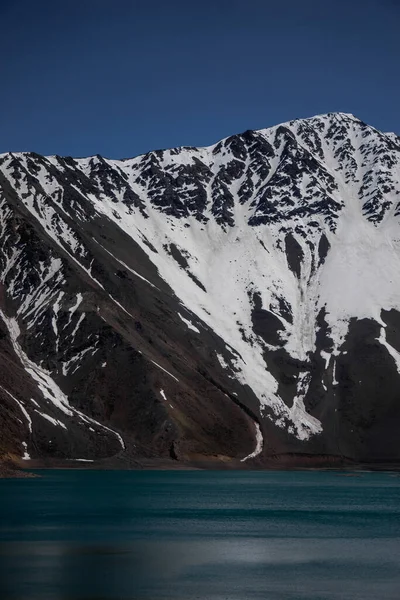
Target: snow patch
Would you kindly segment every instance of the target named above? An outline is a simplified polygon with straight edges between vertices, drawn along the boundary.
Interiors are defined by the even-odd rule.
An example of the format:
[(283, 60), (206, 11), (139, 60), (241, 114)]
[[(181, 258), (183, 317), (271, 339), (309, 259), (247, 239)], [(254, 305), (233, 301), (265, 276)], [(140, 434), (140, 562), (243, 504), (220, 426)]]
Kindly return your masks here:
[(27, 450), (27, 444), (26, 442), (22, 442), (22, 446), (24, 447), (24, 453), (22, 457), (22, 460), (29, 460), (31, 459), (30, 455)]
[(256, 433), (256, 447), (254, 451), (250, 454), (241, 460), (241, 462), (244, 462), (261, 454), (261, 453), (263, 449), (263, 438), (259, 423), (254, 422)]
[(386, 339), (386, 330), (384, 326), (382, 326), (380, 331), (380, 335), (377, 339), (381, 345), (383, 345), (387, 350), (394, 361), (398, 372), (400, 373), (400, 352), (399, 352), (388, 343)]
[(166, 373), (176, 381), (179, 382), (179, 380), (172, 374), (160, 365), (154, 361), (150, 359), (153, 364)]
[(177, 313), (181, 320), (187, 325), (188, 329), (189, 329), (199, 334), (200, 334), (200, 330), (196, 327), (194, 326), (190, 320), (186, 319), (178, 312), (179, 313)]
[(21, 402), (14, 397), (11, 393), (2, 386), (0, 386), (1, 389), (10, 397), (17, 403), (21, 411), (26, 419), (28, 426), (29, 432), (32, 433), (32, 422), (31, 418), (29, 414)]
[(61, 427), (66, 430), (67, 430), (67, 428), (64, 423), (52, 417), (47, 414), (43, 413), (36, 409), (35, 408), (35, 412), (37, 412), (40, 416), (54, 425), (54, 426)]

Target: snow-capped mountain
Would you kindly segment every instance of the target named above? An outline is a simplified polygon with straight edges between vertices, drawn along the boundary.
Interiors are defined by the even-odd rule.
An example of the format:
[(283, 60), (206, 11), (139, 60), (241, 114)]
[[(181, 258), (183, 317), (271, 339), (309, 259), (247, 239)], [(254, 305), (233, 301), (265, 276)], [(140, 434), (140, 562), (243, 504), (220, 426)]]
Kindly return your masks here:
[(397, 433), (400, 419), (400, 137), (384, 134), (348, 114), (333, 113), (232, 136), (209, 148), (177, 148), (119, 161), (97, 156), (79, 159), (23, 153), (0, 154), (0, 258), (1, 294), (0, 453), (26, 457), (92, 460), (115, 455), (128, 464), (155, 457), (184, 462), (215, 461), (259, 466), (286, 456), (314, 460), (394, 461), (400, 459)]

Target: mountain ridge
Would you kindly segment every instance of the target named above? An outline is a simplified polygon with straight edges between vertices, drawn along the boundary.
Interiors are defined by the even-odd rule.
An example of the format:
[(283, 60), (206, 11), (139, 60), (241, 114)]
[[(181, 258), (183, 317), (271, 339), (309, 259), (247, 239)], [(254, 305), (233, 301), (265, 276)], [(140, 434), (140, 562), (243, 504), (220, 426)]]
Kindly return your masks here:
[(334, 111), (327, 113), (320, 113), (307, 117), (301, 117), (287, 121), (283, 121), (275, 125), (268, 127), (257, 129), (250, 129), (227, 136), (209, 144), (201, 146), (184, 145), (173, 147), (161, 147), (134, 155), (117, 158), (104, 155), (98, 153), (86, 156), (77, 156), (58, 154), (42, 154), (33, 150), (20, 150), (0, 152), (0, 157), (4, 157), (8, 155), (35, 155), (47, 158), (72, 158), (73, 160), (90, 159), (97, 157), (112, 161), (120, 162), (124, 162), (146, 156), (154, 152), (164, 152), (170, 150), (204, 150), (215, 147), (218, 144), (225, 141), (229, 138), (242, 135), (248, 132), (260, 133), (287, 126), (293, 123), (300, 122), (310, 122), (316, 119), (324, 118), (332, 116), (357, 122), (366, 126), (378, 133), (385, 136), (393, 137), (397, 140), (400, 140), (400, 135), (393, 131), (386, 131), (382, 132), (374, 126), (368, 124), (353, 113), (340, 111)]

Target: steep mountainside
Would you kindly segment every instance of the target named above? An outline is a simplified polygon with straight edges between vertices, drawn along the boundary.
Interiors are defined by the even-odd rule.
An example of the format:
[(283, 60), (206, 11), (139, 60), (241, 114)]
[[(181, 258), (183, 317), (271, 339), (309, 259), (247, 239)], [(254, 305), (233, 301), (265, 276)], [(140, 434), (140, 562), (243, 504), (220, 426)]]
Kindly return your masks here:
[(400, 462), (400, 256), (400, 137), (379, 132), (350, 115), (337, 113), (291, 122), (268, 129), (233, 136), (207, 148), (177, 148), (119, 161), (96, 157), (78, 159), (23, 153), (0, 154), (0, 360), (0, 456), (92, 460), (114, 456), (124, 465), (157, 458), (182, 463), (208, 463), (259, 466), (280, 460), (339, 460)]

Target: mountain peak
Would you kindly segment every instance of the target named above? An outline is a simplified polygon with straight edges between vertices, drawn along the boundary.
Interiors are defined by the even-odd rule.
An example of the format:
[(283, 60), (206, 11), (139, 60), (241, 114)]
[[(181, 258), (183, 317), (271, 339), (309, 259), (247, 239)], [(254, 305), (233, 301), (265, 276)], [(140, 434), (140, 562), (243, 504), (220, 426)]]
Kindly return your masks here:
[(0, 375), (1, 427), (7, 426), (3, 451), (23, 455), (94, 460), (114, 454), (130, 462), (155, 457), (177, 461), (231, 461), (233, 465), (265, 463), (278, 454), (349, 457), (355, 460), (400, 459), (394, 422), (400, 421), (400, 408), (397, 395), (400, 373), (400, 248), (400, 148), (393, 136), (383, 134), (347, 113), (330, 113), (228, 137), (209, 147), (159, 150), (130, 159), (43, 157), (35, 153), (12, 153), (0, 155), (0, 277), (2, 282), (0, 353), (7, 368)]

